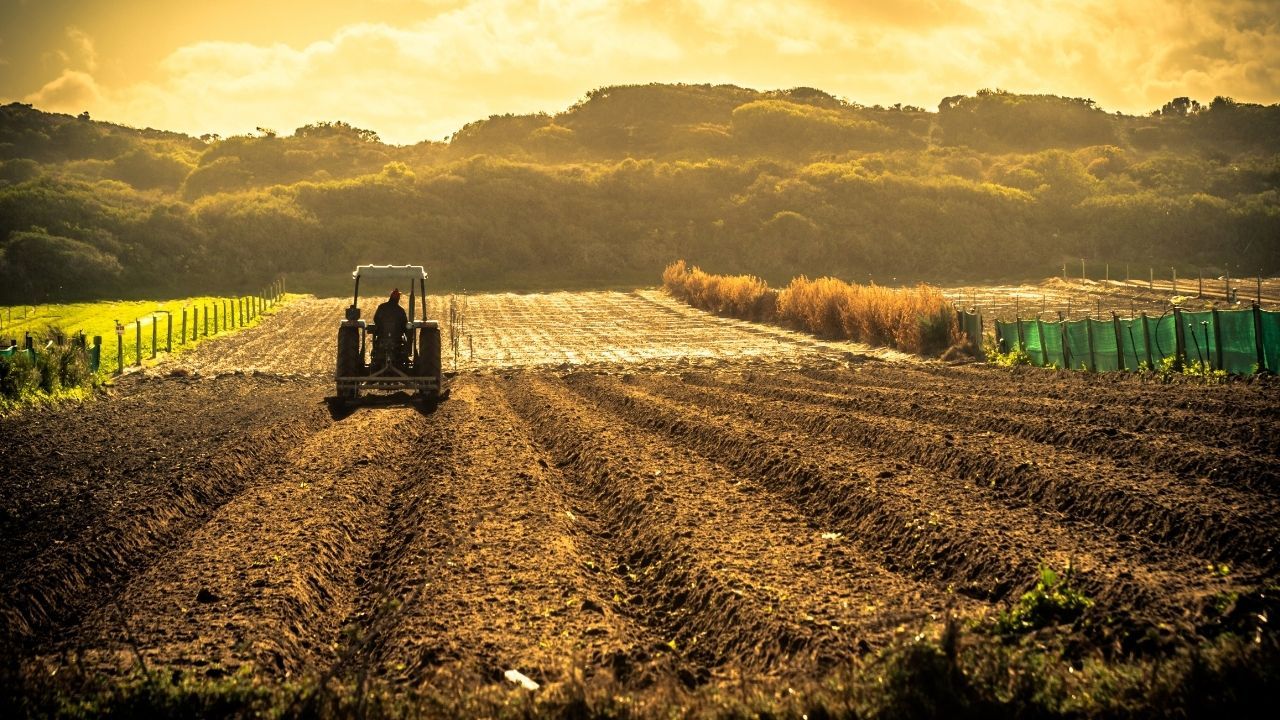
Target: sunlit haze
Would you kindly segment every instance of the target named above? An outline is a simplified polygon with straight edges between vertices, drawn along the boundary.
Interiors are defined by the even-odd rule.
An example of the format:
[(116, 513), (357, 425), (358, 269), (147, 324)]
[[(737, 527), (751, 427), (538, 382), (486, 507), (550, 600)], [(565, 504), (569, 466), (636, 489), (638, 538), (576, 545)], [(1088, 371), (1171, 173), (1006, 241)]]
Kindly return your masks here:
[(1041, 0), (896, 0), (880, 2), (701, 0), (686, 2), (603, 0), (379, 0), (361, 3), (290, 0), (230, 0), (214, 3), (186, 3), (169, 0), (3, 0), (0, 22), (0, 99), (142, 127), (231, 135), (266, 127), (285, 133), (312, 121), (341, 120), (377, 131), (385, 141), (402, 144), (446, 137), (468, 122), (494, 114), (560, 111), (597, 86), (653, 82), (728, 83), (759, 89), (811, 86), (866, 105), (902, 103), (935, 109), (941, 98), (987, 87), (1093, 98), (1106, 110), (1141, 114), (1183, 94), (1206, 102), (1219, 94), (1247, 102), (1273, 103), (1280, 99), (1280, 4), (1273, 0), (1143, 0), (1056, 2)]

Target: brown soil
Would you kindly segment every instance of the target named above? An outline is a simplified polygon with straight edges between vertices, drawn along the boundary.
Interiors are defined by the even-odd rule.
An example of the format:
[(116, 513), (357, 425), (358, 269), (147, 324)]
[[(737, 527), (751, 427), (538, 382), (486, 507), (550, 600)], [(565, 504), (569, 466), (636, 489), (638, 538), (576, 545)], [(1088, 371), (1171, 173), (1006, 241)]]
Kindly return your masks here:
[[(672, 679), (690, 686), (722, 680), (808, 676), (953, 618), (982, 619), (1007, 607), (1035, 582), (1041, 565), (1076, 567), (1079, 587), (1095, 601), (1081, 634), (1103, 652), (1163, 653), (1184, 645), (1220, 623), (1221, 599), (1276, 585), (1280, 449), (1272, 429), (1280, 410), (1274, 382), (1157, 385), (1136, 377), (867, 360), (855, 348), (690, 311), (655, 292), (472, 296), (462, 307), (460, 360), (449, 400), (425, 409), (396, 394), (344, 412), (330, 407), (333, 334), (343, 301), (310, 300), (287, 307), (255, 329), (208, 343), (174, 362), (121, 381), (110, 398), (79, 407), (1, 420), (0, 539), (8, 555), (0, 570), (0, 643), (28, 668), (70, 663), (120, 674), (139, 664), (217, 677), (247, 664), (266, 677), (370, 676), (409, 686), (507, 684), (502, 673), (514, 668), (540, 683), (562, 681), (577, 666), (637, 689)], [(449, 299), (432, 298), (432, 312), (448, 318)]]

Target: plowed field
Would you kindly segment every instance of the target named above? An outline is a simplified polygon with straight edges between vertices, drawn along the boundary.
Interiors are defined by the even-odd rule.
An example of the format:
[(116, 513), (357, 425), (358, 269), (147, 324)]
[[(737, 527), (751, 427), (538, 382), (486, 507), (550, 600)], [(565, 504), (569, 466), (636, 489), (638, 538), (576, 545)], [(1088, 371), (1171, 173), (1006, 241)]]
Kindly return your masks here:
[[(1005, 610), (1036, 582), (1042, 566), (1074, 568), (1074, 582), (1094, 602), (1075, 627), (1093, 653), (1144, 657), (1170, 653), (1220, 629), (1238, 598), (1257, 598), (1280, 577), (1280, 434), (1276, 384), (1158, 385), (1135, 378), (872, 359), (853, 346), (706, 315), (649, 292), (469, 297), (450, 399), (425, 409), (395, 395), (340, 413), (327, 403), (339, 300), (297, 301), (251, 331), (214, 341), (170, 364), (121, 380), (109, 400), (2, 421), (0, 509), (0, 625), (10, 661), (25, 671), (74, 665), (111, 676), (144, 666), (215, 678), (249, 666), (259, 678), (367, 677), (404, 687), (512, 687), (503, 673), (516, 669), (541, 685), (606, 674), (625, 689), (813, 678), (903, 638), (936, 633), (947, 618), (976, 622)], [(432, 298), (432, 313), (448, 317), (448, 299)]]

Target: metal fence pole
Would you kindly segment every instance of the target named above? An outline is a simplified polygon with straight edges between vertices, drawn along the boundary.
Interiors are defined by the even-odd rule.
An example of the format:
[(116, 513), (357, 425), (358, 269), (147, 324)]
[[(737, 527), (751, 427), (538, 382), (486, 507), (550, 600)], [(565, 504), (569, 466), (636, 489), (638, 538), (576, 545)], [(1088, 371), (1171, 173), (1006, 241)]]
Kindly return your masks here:
[(158, 345), (158, 327), (155, 315), (151, 315), (152, 337), (151, 358), (154, 359), (157, 357)]
[(141, 367), (141, 344), (142, 340), (141, 333), (141, 328), (140, 319), (135, 319), (135, 331), (136, 347), (135, 349), (136, 365)]
[(118, 368), (116, 374), (121, 374), (123, 371), (123, 328), (117, 319), (116, 324), (117, 348), (117, 362)]
[(1177, 295), (1177, 280), (1176, 267), (1171, 267), (1172, 281), (1172, 290), (1173, 294)]

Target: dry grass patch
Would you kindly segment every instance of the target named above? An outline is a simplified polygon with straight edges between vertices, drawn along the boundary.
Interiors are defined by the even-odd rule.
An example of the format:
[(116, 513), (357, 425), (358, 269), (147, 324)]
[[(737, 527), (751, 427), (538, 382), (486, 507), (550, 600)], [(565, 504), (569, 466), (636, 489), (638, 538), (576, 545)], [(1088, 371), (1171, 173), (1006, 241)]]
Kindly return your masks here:
[(663, 272), (663, 286), (674, 296), (696, 307), (720, 314), (755, 321), (776, 322), (832, 339), (846, 339), (923, 355), (939, 354), (961, 339), (961, 333), (952, 304), (938, 288), (923, 284), (912, 288), (895, 288), (854, 284), (830, 277), (812, 279), (802, 276), (794, 279), (781, 291), (770, 288), (761, 278), (749, 275), (727, 276), (709, 274), (680, 260), (668, 265)]

